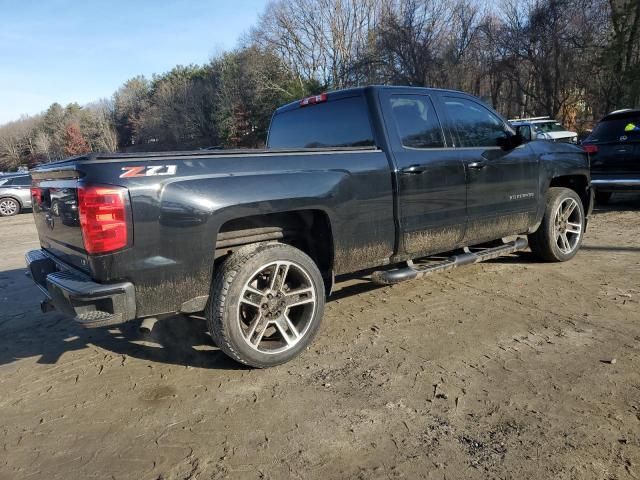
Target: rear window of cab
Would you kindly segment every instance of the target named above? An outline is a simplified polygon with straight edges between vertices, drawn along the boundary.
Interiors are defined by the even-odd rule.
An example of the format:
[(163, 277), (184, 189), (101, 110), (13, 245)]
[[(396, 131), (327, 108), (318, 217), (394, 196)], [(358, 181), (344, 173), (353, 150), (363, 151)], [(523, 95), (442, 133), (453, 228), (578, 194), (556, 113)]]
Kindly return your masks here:
[(351, 97), (336, 99), (283, 111), (273, 116), (268, 139), (268, 148), (275, 149), (322, 148), (359, 147), (374, 147), (374, 139), (365, 98), (361, 95)]

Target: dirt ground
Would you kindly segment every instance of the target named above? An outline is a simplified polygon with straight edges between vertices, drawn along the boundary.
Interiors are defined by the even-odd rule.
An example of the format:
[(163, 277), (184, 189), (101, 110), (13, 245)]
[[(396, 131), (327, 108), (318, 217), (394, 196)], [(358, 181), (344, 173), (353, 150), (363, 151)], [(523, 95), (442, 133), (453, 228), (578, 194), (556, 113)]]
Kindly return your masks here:
[(133, 323), (119, 329), (86, 331), (56, 313), (39, 313), (40, 293), (24, 275), (23, 253), (38, 245), (30, 213), (0, 220), (0, 479), (103, 479), (317, 478), (542, 479), (640, 479), (640, 196), (620, 196), (608, 207), (594, 212), (582, 251), (568, 264), (540, 264), (524, 253), (391, 287), (378, 288), (358, 280), (343, 282), (327, 309), (321, 333), (305, 355), (286, 365), (268, 370), (252, 370), (235, 365), (213, 346), (201, 319), (177, 316), (159, 322), (149, 339), (141, 336)]

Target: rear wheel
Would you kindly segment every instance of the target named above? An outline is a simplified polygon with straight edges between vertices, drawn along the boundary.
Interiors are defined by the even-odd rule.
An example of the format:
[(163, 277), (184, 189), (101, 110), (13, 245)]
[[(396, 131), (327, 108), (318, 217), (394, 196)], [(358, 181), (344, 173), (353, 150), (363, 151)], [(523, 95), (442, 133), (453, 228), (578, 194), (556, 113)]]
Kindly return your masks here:
[(596, 191), (595, 196), (596, 202), (604, 205), (608, 203), (609, 202), (612, 195), (612, 192), (602, 192)]
[(580, 198), (575, 191), (565, 188), (553, 187), (548, 190), (545, 212), (543, 219), (537, 231), (528, 236), (531, 249), (534, 254), (545, 261), (556, 262), (567, 261), (574, 257), (582, 244), (585, 222), (584, 209)]
[(12, 198), (2, 198), (0, 201), (0, 216), (12, 216), (18, 214), (20, 211), (20, 205), (18, 201)]
[(284, 244), (265, 244), (256, 246), (243, 247), (226, 259), (216, 272), (206, 313), (209, 330), (216, 344), (230, 357), (244, 364), (260, 368), (273, 366), (284, 363), (299, 354), (312, 341), (320, 326), (324, 308), (324, 285), (322, 277), (313, 260), (300, 250)]

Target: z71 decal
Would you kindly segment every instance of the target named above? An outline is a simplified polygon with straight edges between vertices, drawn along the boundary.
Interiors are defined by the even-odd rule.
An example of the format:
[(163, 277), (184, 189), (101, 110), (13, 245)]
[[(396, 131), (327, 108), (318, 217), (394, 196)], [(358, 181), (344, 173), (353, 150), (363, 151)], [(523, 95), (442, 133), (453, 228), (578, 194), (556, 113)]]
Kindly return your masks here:
[(120, 175), (120, 178), (142, 177), (151, 176), (158, 176), (175, 175), (177, 169), (177, 165), (163, 165), (161, 166), (132, 166), (122, 167), (121, 170), (125, 172)]

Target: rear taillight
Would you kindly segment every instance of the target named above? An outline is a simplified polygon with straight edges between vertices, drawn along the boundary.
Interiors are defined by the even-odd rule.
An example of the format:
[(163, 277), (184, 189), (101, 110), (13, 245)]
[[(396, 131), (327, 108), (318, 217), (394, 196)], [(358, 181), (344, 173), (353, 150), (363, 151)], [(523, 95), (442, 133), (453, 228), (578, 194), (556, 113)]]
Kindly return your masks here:
[(42, 202), (42, 190), (38, 187), (31, 187), (31, 195), (34, 202), (39, 206)]
[(300, 101), (300, 106), (302, 107), (310, 105), (318, 104), (319, 103), (326, 102), (328, 98), (327, 93), (322, 94), (304, 98)]
[(592, 154), (594, 154), (598, 152), (598, 147), (597, 145), (589, 144), (585, 144), (587, 145), (582, 145), (583, 150), (587, 153)]
[(126, 205), (127, 189), (118, 187), (84, 186), (78, 188), (78, 204), (80, 221), (85, 249), (89, 254), (100, 254), (114, 251), (126, 247), (128, 242), (128, 235)]

